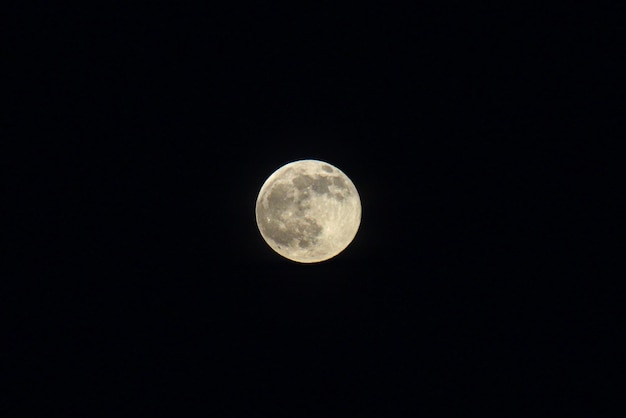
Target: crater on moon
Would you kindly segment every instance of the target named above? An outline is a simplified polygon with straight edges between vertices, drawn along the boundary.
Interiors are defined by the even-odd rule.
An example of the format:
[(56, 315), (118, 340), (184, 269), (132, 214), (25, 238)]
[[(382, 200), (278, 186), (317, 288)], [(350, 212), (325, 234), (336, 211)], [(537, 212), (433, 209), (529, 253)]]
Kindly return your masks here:
[(361, 215), (361, 205), (359, 195), (352, 181), (339, 169), (321, 161), (315, 160), (300, 160), (285, 165), (274, 172), (263, 185), (257, 198), (256, 209), (256, 217), (258, 228), (267, 244), (279, 254), (292, 260), (305, 263), (324, 261), (342, 252), (354, 238), (360, 225)]

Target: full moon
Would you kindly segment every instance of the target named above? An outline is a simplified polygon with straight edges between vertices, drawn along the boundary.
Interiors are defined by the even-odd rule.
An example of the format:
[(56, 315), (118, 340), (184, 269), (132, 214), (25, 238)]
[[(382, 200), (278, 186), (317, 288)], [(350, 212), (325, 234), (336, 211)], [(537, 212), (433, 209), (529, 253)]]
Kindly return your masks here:
[(355, 237), (361, 221), (361, 204), (359, 195), (352, 181), (339, 169), (326, 162), (308, 159), (291, 162), (281, 167), (269, 176), (261, 188), (256, 203), (256, 222), (262, 237), (273, 250), (285, 258), (302, 263), (313, 263), (327, 260), (341, 253), (352, 241)]

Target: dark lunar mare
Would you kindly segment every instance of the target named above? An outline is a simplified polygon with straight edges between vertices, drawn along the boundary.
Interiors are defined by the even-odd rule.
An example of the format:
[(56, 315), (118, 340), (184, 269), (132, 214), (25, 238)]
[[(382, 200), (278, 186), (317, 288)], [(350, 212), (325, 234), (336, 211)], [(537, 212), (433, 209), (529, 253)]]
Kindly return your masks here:
[[(293, 179), (292, 182), (297, 189), (302, 191), (304, 197), (308, 196), (307, 190), (311, 189), (318, 194), (327, 194), (339, 201), (343, 201), (345, 199), (345, 195), (350, 195), (351, 192), (344, 179), (339, 176), (316, 176), (315, 178), (309, 175), (301, 174)], [(333, 185), (343, 190), (340, 192), (330, 193), (329, 185)]]
[[(258, 223), (263, 233), (280, 245), (289, 246), (299, 239), (299, 246), (304, 248), (316, 243), (316, 239), (320, 234), (323, 228), (314, 220), (308, 217), (303, 217), (304, 213), (308, 208), (309, 194), (307, 189), (316, 182), (309, 176), (300, 176), (293, 181), (300, 193), (295, 194), (290, 186), (283, 184), (277, 184), (272, 187), (267, 198), (267, 205), (263, 204), (259, 205), (257, 214), (259, 222)], [(291, 210), (297, 213), (297, 218), (292, 219), (284, 217), (285, 211)], [(281, 230), (281, 224), (287, 227)]]

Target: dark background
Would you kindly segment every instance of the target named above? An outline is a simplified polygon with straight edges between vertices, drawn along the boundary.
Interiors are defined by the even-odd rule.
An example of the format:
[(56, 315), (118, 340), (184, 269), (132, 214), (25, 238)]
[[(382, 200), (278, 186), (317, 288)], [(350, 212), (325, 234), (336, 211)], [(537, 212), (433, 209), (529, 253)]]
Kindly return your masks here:
[[(8, 59), (7, 95), (10, 110), (2, 116), (5, 135), (18, 150), (5, 152), (6, 202), (10, 208), (4, 308), (8, 321), (3, 362), (16, 376), (8, 386), (18, 393), (2, 401), (8, 417), (43, 408), (49, 416), (69, 416), (72, 412), (164, 416), (461, 416), (476, 414), (561, 416), (567, 410), (589, 411), (595, 416), (609, 416), (611, 400), (619, 397), (620, 333), (615, 324), (624, 320), (618, 280), (600, 245), (617, 236), (609, 220), (616, 199), (602, 195), (611, 159), (617, 159), (618, 125), (624, 116), (606, 105), (623, 95), (610, 80), (618, 77), (622, 40), (617, 29), (623, 9), (589, 10), (589, 6), (502, 6), (498, 2), (461, 6), (419, 3), (411, 6), (324, 3), (269, 5), (156, 2), (146, 5), (53, 2), (42, 6), (18, 6), (3, 29)], [(266, 178), (284, 163), (303, 158), (322, 159), (342, 169), (357, 185), (363, 204), (362, 225), (354, 242), (335, 260), (303, 266), (276, 255), (262, 240), (254, 220), (255, 197)]]

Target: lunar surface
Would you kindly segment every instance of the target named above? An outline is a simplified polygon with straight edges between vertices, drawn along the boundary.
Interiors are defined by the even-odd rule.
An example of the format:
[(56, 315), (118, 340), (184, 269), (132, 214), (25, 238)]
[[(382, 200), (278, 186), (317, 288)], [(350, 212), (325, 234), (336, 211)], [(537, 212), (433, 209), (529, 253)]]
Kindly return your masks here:
[(293, 261), (304, 263), (313, 263), (328, 260), (343, 251), (355, 237), (361, 221), (361, 202), (356, 188), (352, 182), (342, 171), (328, 163), (316, 160), (298, 160), (285, 165), (274, 172), (264, 183), (259, 193), (256, 204), (256, 219), (259, 230), (263, 238), (271, 248), (279, 254)]

